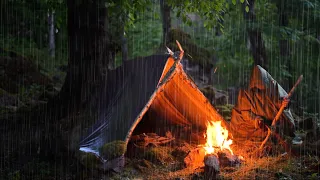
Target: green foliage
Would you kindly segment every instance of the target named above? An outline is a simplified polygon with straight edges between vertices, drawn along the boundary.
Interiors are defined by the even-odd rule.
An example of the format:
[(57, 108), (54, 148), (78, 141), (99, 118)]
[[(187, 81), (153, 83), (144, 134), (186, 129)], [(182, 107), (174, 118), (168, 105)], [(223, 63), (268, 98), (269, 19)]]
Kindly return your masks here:
[[(66, 8), (65, 1), (60, 0), (56, 1), (52, 0), (43, 0), (33, 1), (26, 0), (22, 1), (3, 1), (1, 5), (0, 22), (1, 27), (0, 36), (0, 47), (8, 51), (12, 51), (24, 57), (30, 58), (36, 64), (44, 70), (49, 72), (53, 71), (56, 66), (63, 64), (67, 64), (67, 55), (68, 57), (67, 43)], [(48, 53), (48, 33), (47, 14), (49, 9), (53, 10), (56, 9), (55, 14), (55, 25), (58, 31), (56, 34), (56, 54), (55, 58), (50, 57)]]
[(231, 119), (231, 113), (234, 106), (231, 104), (227, 104), (225, 105), (221, 105), (215, 106), (218, 110), (219, 114), (221, 114), (225, 120), (230, 121)]
[(108, 10), (109, 17), (113, 17), (115, 16), (119, 18), (119, 23), (125, 24), (125, 31), (127, 31), (131, 28), (135, 26), (136, 19), (138, 18), (139, 14), (144, 13), (147, 8), (147, 10), (152, 7), (149, 6), (153, 3), (149, 0), (141, 0), (137, 1), (125, 0), (120, 1), (114, 0), (108, 0), (105, 2), (105, 6), (109, 9)]
[(176, 40), (177, 40), (182, 44), (183, 44), (184, 51), (185, 51), (187, 55), (186, 55), (189, 59), (189, 61), (195, 63), (199, 64), (204, 67), (211, 67), (212, 65), (212, 58), (213, 54), (208, 51), (207, 49), (200, 47), (192, 40), (190, 35), (186, 33), (179, 29), (171, 29), (168, 34), (167, 43), (167, 47), (174, 51), (178, 50), (178, 48), (176, 44)]
[[(167, 0), (166, 2), (172, 7), (172, 11), (176, 16), (172, 15), (172, 18), (182, 20), (182, 23), (174, 23), (190, 36), (189, 40), (197, 46), (188, 51), (203, 49), (205, 53), (200, 53), (194, 56), (199, 59), (208, 59), (209, 64), (214, 66), (218, 69), (214, 75), (218, 81), (215, 86), (225, 89), (230, 86), (245, 86), (249, 79), (253, 63), (253, 59), (248, 41), (247, 28), (255, 28), (261, 31), (269, 62), (269, 73), (281, 84), (285, 83), (290, 79), (294, 81), (301, 73), (305, 76), (304, 80), (295, 93), (300, 101), (299, 106), (307, 107), (306, 112), (319, 112), (320, 96), (318, 90), (320, 86), (319, 72), (320, 62), (319, 58), (320, 48), (320, 1), (303, 0), (287, 1), (267, 0), (255, 1), (254, 10), (257, 21), (248, 23), (243, 18), (244, 11), (249, 11), (248, 7), (242, 7), (246, 0), (223, 0), (213, 1), (205, 0), (201, 1), (183, 0)], [(55, 67), (67, 63), (68, 52), (67, 43), (66, 0), (40, 0), (34, 1), (26, 0), (20, 1), (1, 1), (0, 23), (2, 28), (0, 34), (0, 48), (15, 52), (31, 59), (48, 75), (53, 75)], [(141, 0), (137, 1), (125, 0), (121, 1), (111, 0), (102, 0), (101, 4), (108, 8), (108, 16), (117, 19), (110, 26), (110, 31), (117, 33), (111, 37), (118, 37), (123, 31), (119, 29), (123, 26), (128, 42), (129, 58), (151, 55), (157, 51), (161, 42), (162, 30), (159, 1)], [(47, 16), (48, 10), (55, 10), (56, 16), (55, 24), (59, 31), (56, 35), (56, 58), (48, 57), (47, 36)], [(281, 56), (279, 42), (282, 40), (288, 42), (290, 54), (286, 57)], [(287, 26), (279, 26), (280, 6), (289, 20)], [(192, 21), (189, 14), (197, 14), (201, 20)], [(216, 56), (216, 61), (207, 57)], [(117, 54), (117, 60), (121, 60), (121, 55)], [(114, 40), (119, 42), (119, 37)]]
[(162, 27), (160, 17), (159, 15), (160, 11), (160, 7), (158, 3), (153, 5), (151, 11), (140, 12), (136, 12), (135, 22), (133, 26), (126, 31), (127, 32), (126, 36), (128, 39), (128, 49), (129, 57), (132, 58), (140, 56), (147, 56), (153, 54), (158, 48), (162, 38)]
[(174, 9), (176, 10), (176, 15), (179, 19), (181, 17), (184, 22), (189, 25), (192, 25), (192, 23), (188, 15), (188, 14), (193, 13), (197, 14), (204, 19), (204, 26), (209, 29), (210, 29), (220, 21), (223, 19), (222, 13), (224, 12), (227, 6), (225, 5), (229, 2), (226, 0), (218, 0), (214, 1), (206, 0), (201, 1), (183, 0), (184, 1), (176, 0), (168, 0), (168, 4)]

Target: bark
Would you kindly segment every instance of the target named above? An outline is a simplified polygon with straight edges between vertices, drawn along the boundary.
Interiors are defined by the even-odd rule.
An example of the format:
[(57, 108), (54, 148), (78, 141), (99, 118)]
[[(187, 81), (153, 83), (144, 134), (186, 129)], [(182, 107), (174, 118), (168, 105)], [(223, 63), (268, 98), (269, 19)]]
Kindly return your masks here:
[(122, 58), (122, 62), (127, 61), (128, 59), (128, 45), (127, 38), (125, 30), (125, 26), (127, 19), (128, 14), (124, 12), (121, 15), (121, 25), (120, 23), (121, 28), (121, 32), (120, 36), (121, 40), (121, 48)]
[[(288, 69), (286, 70), (290, 73), (292, 69), (290, 61), (291, 52), (290, 51), (290, 45), (288, 40), (287, 37), (283, 38), (284, 37), (280, 37), (279, 44), (280, 56), (281, 64), (285, 64), (286, 65)], [(279, 17), (279, 27), (287, 27), (289, 23), (289, 22), (286, 10), (287, 8), (287, 0), (281, 0), (277, 2), (277, 5)], [(294, 82), (293, 81), (292, 77), (288, 77), (288, 78), (284, 84), (283, 83), (284, 89), (290, 89), (293, 85)]]
[(122, 53), (122, 60), (123, 62), (128, 60), (128, 46), (127, 39), (125, 33), (125, 31), (123, 31), (121, 39), (122, 43), (121, 49)]
[(48, 24), (49, 28), (48, 26), (49, 32), (49, 54), (51, 57), (55, 57), (55, 22), (54, 20), (55, 16), (55, 12), (56, 11), (52, 10), (48, 12)]
[(104, 6), (100, 6), (98, 1), (85, 0), (77, 4), (77, 1), (73, 0), (69, 0), (67, 3), (68, 7), (68, 26), (69, 58), (67, 75), (63, 86), (58, 96), (51, 102), (48, 103), (56, 106), (50, 107), (56, 110), (54, 114), (63, 117), (70, 113), (78, 111), (80, 108), (84, 108), (91, 103), (90, 101), (99, 85), (103, 74), (107, 72), (107, 61), (109, 56), (107, 48), (107, 42), (108, 40), (105, 26), (106, 20), (106, 9)]
[[(263, 67), (264, 69), (268, 70), (268, 61), (266, 51), (262, 37), (262, 31), (256, 28), (250, 28), (250, 26), (247, 30), (248, 35), (250, 44), (251, 44), (251, 52), (253, 56), (255, 65), (259, 65)], [(245, 3), (244, 4), (244, 9), (247, 5), (249, 8), (249, 12), (247, 12), (244, 10), (244, 17), (247, 22), (248, 20), (248, 24), (256, 22), (256, 16), (254, 10), (254, 6), (255, 0), (249, 0), (244, 2), (247, 2)]]
[(160, 0), (160, 6), (162, 22), (163, 36), (162, 42), (165, 46), (166, 42), (168, 33), (170, 31), (171, 27), (171, 18), (170, 14), (171, 8), (167, 3), (166, 0)]

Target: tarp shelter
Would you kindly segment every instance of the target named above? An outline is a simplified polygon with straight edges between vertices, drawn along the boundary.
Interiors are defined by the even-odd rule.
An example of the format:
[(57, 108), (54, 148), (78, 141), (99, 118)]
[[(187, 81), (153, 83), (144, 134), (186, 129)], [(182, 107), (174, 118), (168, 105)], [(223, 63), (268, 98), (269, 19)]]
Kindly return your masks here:
[[(239, 91), (237, 104), (235, 106), (232, 111), (231, 120), (229, 129), (231, 132), (235, 141), (251, 140), (254, 141), (263, 141), (267, 134), (267, 130), (262, 127), (257, 127), (258, 122), (256, 121), (261, 120), (264, 125), (270, 126), (274, 118), (278, 112), (280, 108), (283, 98), (287, 96), (287, 92), (280, 86), (266, 70), (261, 67), (262, 66), (256, 65), (253, 69), (251, 76), (250, 83), (247, 89), (244, 89)], [(278, 131), (282, 134), (286, 135), (293, 136), (294, 120), (291, 113), (289, 108), (284, 110), (281, 116)]]
[(220, 120), (225, 127), (227, 126), (223, 119), (202, 93), (184, 71), (181, 63), (176, 61), (167, 55), (154, 55), (147, 57), (134, 59), (124, 63), (122, 66), (108, 73), (106, 87), (101, 91), (100, 106), (100, 115), (97, 122), (90, 128), (88, 133), (83, 139), (80, 144), (81, 150), (86, 151), (90, 151), (98, 153), (97, 150), (105, 144), (118, 140), (128, 143), (131, 135), (140, 122), (147, 114), (151, 114), (147, 120), (147, 124), (156, 128), (161, 128), (160, 124), (173, 125), (178, 126), (183, 128), (187, 127), (195, 131), (206, 129), (206, 124), (208, 120), (213, 121)]

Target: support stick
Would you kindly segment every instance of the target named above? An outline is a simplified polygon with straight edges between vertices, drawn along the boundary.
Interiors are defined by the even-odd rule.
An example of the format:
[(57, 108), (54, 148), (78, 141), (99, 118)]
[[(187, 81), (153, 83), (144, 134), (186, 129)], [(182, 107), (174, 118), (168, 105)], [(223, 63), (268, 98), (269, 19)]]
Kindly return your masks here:
[[(261, 144), (259, 148), (261, 151), (268, 140), (271, 134), (274, 133), (275, 126), (277, 121), (279, 120), (282, 113), (286, 107), (287, 104), (285, 104), (283, 103), (280, 108), (277, 114), (273, 120), (272, 123), (271, 127), (272, 131), (270, 129), (267, 125), (266, 127), (268, 128), (268, 133), (266, 137), (262, 143)], [(289, 100), (292, 95), (294, 91), (298, 85), (302, 80), (303, 79), (303, 75), (300, 75), (300, 76), (297, 81), (288, 94), (285, 98), (285, 99)]]

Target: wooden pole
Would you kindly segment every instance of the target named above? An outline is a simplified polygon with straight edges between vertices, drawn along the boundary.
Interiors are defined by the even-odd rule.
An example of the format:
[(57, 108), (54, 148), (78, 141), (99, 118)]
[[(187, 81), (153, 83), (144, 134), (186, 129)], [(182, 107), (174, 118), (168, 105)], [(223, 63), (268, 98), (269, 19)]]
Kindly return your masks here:
[[(268, 127), (267, 126), (268, 132), (268, 133), (266, 137), (262, 143), (261, 144), (259, 148), (261, 151), (268, 140), (271, 134), (274, 133), (275, 129), (275, 126), (278, 120), (279, 120), (282, 113), (286, 107), (287, 104), (285, 104), (283, 103), (280, 108), (277, 114), (273, 120), (272, 122), (271, 129)], [(285, 98), (285, 99), (289, 100), (292, 95), (294, 91), (298, 85), (302, 80), (303, 79), (303, 75), (300, 75), (300, 76), (293, 87), (292, 88), (288, 94)]]
[[(302, 80), (303, 79), (303, 75), (300, 75), (300, 76), (295, 84), (288, 94), (285, 98), (289, 100), (291, 97), (294, 91), (298, 85)], [(271, 127), (272, 125), (273, 127), (275, 126), (277, 121), (279, 120), (281, 115), (283, 111), (286, 107), (283, 103), (275, 118), (273, 119)]]

